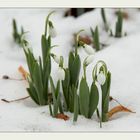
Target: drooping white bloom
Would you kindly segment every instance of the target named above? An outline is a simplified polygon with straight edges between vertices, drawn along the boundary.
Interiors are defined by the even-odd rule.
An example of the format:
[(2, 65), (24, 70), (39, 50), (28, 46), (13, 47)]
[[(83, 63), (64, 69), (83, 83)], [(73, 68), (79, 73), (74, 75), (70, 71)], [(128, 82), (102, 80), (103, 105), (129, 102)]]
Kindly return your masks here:
[(63, 68), (59, 67), (57, 73), (58, 71), (58, 79), (60, 80), (64, 80), (65, 78), (65, 72)]
[(85, 51), (88, 55), (92, 55), (95, 54), (95, 49), (94, 49), (90, 46), (86, 44), (85, 43), (83, 47)]
[(50, 27), (49, 30), (49, 35), (53, 38), (55, 38), (57, 35), (56, 29), (54, 27)]
[(60, 57), (55, 55), (53, 55), (53, 57), (54, 61), (58, 64), (60, 64)]
[(87, 66), (91, 63), (92, 63), (93, 59), (94, 59), (94, 55), (90, 55), (86, 57), (84, 61), (84, 65)]
[(103, 72), (100, 72), (97, 76), (97, 80), (100, 85), (104, 85), (104, 84), (106, 80), (106, 78)]
[(24, 32), (21, 37), (21, 40), (26, 40), (26, 34)]

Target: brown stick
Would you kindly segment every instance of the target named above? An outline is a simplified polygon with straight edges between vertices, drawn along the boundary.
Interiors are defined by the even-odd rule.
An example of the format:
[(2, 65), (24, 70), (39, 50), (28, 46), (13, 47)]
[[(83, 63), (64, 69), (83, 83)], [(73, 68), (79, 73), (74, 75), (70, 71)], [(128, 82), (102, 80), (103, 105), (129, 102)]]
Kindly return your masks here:
[(7, 80), (12, 80), (21, 81), (26, 79), (20, 79), (12, 78), (7, 75), (4, 75), (3, 74), (2, 79)]
[(112, 100), (116, 102), (120, 105), (122, 105), (119, 101), (115, 99), (111, 96), (109, 98), (111, 102)]
[(1, 101), (3, 101), (7, 103), (9, 103), (19, 101), (24, 100), (30, 97), (31, 96), (27, 96), (25, 97), (13, 100), (1, 99)]

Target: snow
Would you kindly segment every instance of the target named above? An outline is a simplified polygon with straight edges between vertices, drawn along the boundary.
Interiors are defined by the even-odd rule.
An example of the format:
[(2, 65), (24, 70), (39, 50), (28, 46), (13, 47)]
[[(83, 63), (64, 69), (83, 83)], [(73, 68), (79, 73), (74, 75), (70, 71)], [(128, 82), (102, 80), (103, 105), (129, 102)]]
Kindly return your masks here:
[[(0, 100), (0, 131), (24, 131), (26, 132), (31, 131), (44, 132), (69, 131), (73, 132), (80, 131), (95, 131), (140, 131), (140, 92), (139, 94), (140, 88), (139, 84), (140, 82), (140, 53), (139, 41), (140, 37), (140, 12), (136, 9), (123, 9), (129, 13), (130, 17), (128, 20), (124, 20), (124, 32), (127, 32), (127, 36), (117, 39), (112, 37), (108, 38), (105, 32), (102, 31), (103, 25), (100, 13), (100, 8), (82, 15), (76, 19), (73, 17), (64, 18), (63, 16), (65, 9), (56, 9), (56, 14), (50, 18), (54, 21), (54, 25), (57, 29), (58, 35), (53, 41), (53, 45), (60, 45), (52, 50), (55, 54), (64, 56), (65, 60), (65, 66), (67, 66), (68, 53), (72, 48), (72, 35), (81, 29), (87, 30), (82, 34), (90, 34), (90, 26), (94, 29), (97, 24), (99, 25), (99, 30), (101, 37), (101, 42), (109, 44), (109, 46), (95, 54), (95, 58), (92, 64), (87, 67), (87, 73), (88, 83), (91, 84), (92, 76), (91, 76), (93, 67), (98, 60), (104, 60), (112, 74), (111, 95), (112, 96), (125, 106), (136, 112), (137, 113), (119, 113), (113, 116), (108, 122), (104, 123), (102, 128), (100, 128), (98, 120), (95, 114), (91, 120), (87, 119), (82, 116), (79, 116), (78, 121), (73, 125), (73, 114), (69, 113), (65, 113), (71, 118), (67, 121), (52, 118), (49, 114), (48, 106), (39, 107), (29, 98), (20, 102), (6, 103)], [(27, 69), (25, 57), (22, 49), (13, 42), (12, 35), (12, 29), (11, 22), (14, 17), (17, 21), (18, 26), (23, 25), (26, 31), (30, 31), (27, 35), (31, 46), (36, 56), (41, 55), (40, 40), (41, 35), (44, 30), (44, 26), (45, 18), (51, 9), (0, 9), (0, 16), (1, 22), (0, 26), (1, 30), (0, 37), (0, 78), (4, 75), (19, 79), (22, 78), (17, 68), (21, 65)], [(6, 80), (0, 79), (0, 99), (5, 99), (10, 100), (28, 96), (26, 89), (28, 87), (28, 83), (24, 81)], [(106, 14), (111, 28), (114, 29), (116, 18), (114, 14), (115, 9), (106, 9)], [(57, 73), (58, 65), (52, 60), (53, 65), (52, 70), (52, 74), (55, 81), (57, 80)], [(82, 48), (78, 51), (83, 61), (87, 55)], [(111, 102), (110, 107), (111, 109), (117, 103)], [(81, 76), (83, 74), (81, 69)]]

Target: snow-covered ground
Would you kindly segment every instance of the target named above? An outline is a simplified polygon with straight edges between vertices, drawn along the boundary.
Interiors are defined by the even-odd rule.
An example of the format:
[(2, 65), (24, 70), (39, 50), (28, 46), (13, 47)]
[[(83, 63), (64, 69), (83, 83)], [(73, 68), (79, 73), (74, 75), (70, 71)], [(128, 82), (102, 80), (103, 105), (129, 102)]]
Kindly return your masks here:
[[(135, 114), (127, 113), (119, 113), (113, 116), (107, 123), (103, 123), (103, 128), (99, 128), (99, 123), (94, 113), (93, 119), (89, 120), (80, 115), (77, 122), (75, 125), (72, 121), (74, 115), (68, 112), (67, 115), (70, 116), (70, 120), (66, 121), (52, 118), (49, 114), (48, 106), (39, 107), (29, 98), (23, 101), (11, 103), (6, 103), (0, 100), (0, 131), (50, 131), (95, 131), (140, 131), (140, 47), (139, 43), (140, 35), (140, 11), (137, 9), (125, 9), (129, 15), (129, 20), (124, 20), (123, 31), (127, 32), (128, 36), (118, 39), (110, 38), (102, 31), (103, 25), (99, 9), (89, 12), (77, 18), (71, 17), (64, 18), (63, 16), (65, 9), (56, 9), (56, 13), (51, 18), (53, 21), (59, 35), (53, 40), (53, 45), (60, 45), (52, 51), (58, 55), (63, 55), (65, 59), (65, 66), (67, 63), (68, 54), (72, 47), (73, 34), (81, 29), (85, 29), (86, 30), (84, 34), (90, 34), (90, 27), (94, 28), (98, 24), (101, 38), (101, 42), (109, 44), (109, 46), (95, 54), (95, 60), (87, 69), (88, 76), (87, 76), (89, 84), (91, 83), (91, 74), (93, 66), (98, 60), (104, 60), (112, 74), (111, 95), (125, 106), (136, 112)], [(29, 31), (28, 36), (28, 40), (36, 56), (40, 55), (41, 51), (40, 46), (40, 41), (41, 35), (44, 31), (44, 24), (46, 16), (53, 9), (0, 9), (0, 77), (7, 75), (14, 78), (22, 78), (17, 68), (21, 65), (27, 69), (26, 60), (22, 49), (13, 42), (12, 33), (12, 20), (14, 17), (17, 21), (18, 26), (23, 25), (26, 31)], [(26, 88), (29, 84), (25, 81), (3, 80), (1, 77), (0, 82), (0, 99), (4, 99), (11, 100), (27, 96)], [(115, 26), (116, 18), (114, 14), (115, 9), (107, 9), (106, 14), (111, 28), (114, 30)], [(57, 74), (57, 64), (53, 63), (52, 74), (57, 81), (57, 76), (53, 74)], [(87, 56), (83, 50), (78, 50), (82, 60)], [(110, 109), (116, 104), (111, 102)]]

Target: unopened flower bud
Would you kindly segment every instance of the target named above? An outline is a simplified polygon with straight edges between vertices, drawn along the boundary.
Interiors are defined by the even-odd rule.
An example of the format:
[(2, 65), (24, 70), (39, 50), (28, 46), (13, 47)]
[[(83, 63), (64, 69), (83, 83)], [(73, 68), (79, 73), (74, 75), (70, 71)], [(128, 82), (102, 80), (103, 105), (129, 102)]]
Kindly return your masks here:
[(104, 85), (104, 84), (106, 80), (105, 74), (102, 72), (100, 72), (97, 76), (97, 80), (100, 85)]
[(85, 51), (88, 55), (92, 55), (95, 54), (95, 50), (90, 46), (86, 44), (85, 43), (83, 47)]
[(63, 68), (59, 67), (58, 70), (58, 79), (60, 80), (64, 80), (65, 78), (65, 72)]
[(57, 64), (60, 64), (60, 57), (57, 56), (53, 54), (53, 56), (52, 56), (54, 60)]
[(49, 30), (49, 35), (53, 38), (55, 38), (57, 35), (56, 29), (54, 27), (50, 27)]

